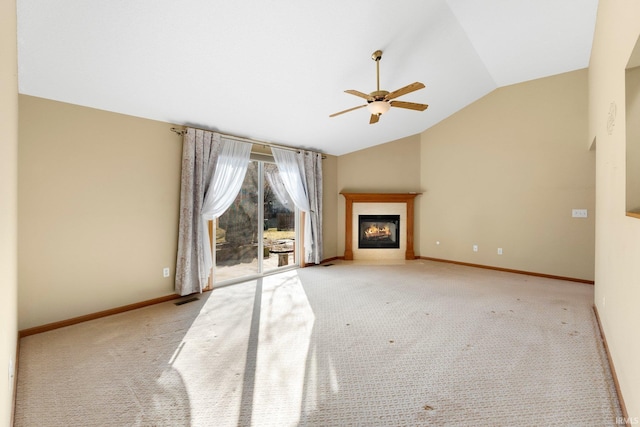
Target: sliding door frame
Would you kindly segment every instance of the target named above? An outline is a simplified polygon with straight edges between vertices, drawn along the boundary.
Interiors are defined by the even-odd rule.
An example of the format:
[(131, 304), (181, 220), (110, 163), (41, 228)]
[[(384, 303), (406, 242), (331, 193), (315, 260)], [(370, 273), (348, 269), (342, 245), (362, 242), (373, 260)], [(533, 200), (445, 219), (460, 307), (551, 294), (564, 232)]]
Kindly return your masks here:
[(263, 226), (265, 217), (264, 212), (264, 207), (265, 163), (276, 163), (272, 160), (267, 160), (264, 155), (260, 155), (258, 159), (252, 157), (251, 161), (257, 163), (258, 171), (258, 194), (257, 243), (257, 258), (258, 268), (256, 273), (225, 280), (216, 283), (215, 279), (216, 265), (216, 251), (215, 226), (213, 221), (209, 221), (208, 229), (212, 248), (211, 252), (212, 256), (212, 271), (207, 286), (204, 290), (212, 290), (216, 288), (238, 283), (297, 268), (304, 267), (304, 240), (303, 242), (304, 213), (299, 210), (297, 206), (293, 205), (294, 223), (294, 253), (293, 251), (294, 262), (290, 265), (275, 268), (265, 271), (264, 266), (264, 228)]

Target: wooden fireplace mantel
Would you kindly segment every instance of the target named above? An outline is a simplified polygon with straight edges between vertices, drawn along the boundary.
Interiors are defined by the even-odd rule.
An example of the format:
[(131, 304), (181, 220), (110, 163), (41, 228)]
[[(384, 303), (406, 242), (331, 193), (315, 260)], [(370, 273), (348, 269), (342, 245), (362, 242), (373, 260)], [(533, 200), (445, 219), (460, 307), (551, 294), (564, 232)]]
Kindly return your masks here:
[(409, 193), (351, 193), (343, 192), (342, 194), (345, 198), (346, 202), (345, 211), (345, 245), (344, 260), (353, 260), (353, 203), (406, 203), (406, 228), (407, 232), (406, 239), (406, 243), (405, 260), (411, 260), (415, 259), (415, 255), (413, 246), (414, 242), (414, 201), (415, 197), (421, 194), (413, 192)]

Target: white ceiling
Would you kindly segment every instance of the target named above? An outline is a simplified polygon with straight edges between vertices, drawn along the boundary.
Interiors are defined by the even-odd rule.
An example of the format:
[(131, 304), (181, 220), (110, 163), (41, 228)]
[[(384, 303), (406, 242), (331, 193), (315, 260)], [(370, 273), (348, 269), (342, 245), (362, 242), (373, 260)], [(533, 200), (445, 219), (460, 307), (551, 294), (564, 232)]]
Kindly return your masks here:
[[(308, 0), (191, 0), (180, 2), (173, 0), (17, 0), (18, 9), (19, 93), (182, 125), (186, 124), (250, 138), (318, 150), (330, 154), (339, 155), (421, 132), (495, 89), (502, 86), (588, 67), (598, 0)], [(397, 99), (431, 105), (423, 112), (393, 108), (372, 126), (365, 108), (329, 119), (331, 114), (366, 102), (342, 91), (352, 89), (367, 93), (376, 90), (375, 64), (370, 55), (377, 49), (382, 50), (380, 89), (392, 91), (418, 80), (427, 87)]]

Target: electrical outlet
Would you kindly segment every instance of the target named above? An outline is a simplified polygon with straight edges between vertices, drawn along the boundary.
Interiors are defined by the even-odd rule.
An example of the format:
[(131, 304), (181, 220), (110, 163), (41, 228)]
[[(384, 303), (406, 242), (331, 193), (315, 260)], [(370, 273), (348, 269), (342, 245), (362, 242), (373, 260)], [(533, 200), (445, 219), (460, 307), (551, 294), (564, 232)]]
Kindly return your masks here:
[(497, 254), (500, 255), (504, 254), (503, 253), (503, 249), (502, 248), (498, 248), (497, 250)]
[(166, 278), (170, 276), (170, 269), (171, 268), (167, 267), (163, 269), (163, 277)]
[(478, 252), (478, 245), (473, 245), (473, 252)]

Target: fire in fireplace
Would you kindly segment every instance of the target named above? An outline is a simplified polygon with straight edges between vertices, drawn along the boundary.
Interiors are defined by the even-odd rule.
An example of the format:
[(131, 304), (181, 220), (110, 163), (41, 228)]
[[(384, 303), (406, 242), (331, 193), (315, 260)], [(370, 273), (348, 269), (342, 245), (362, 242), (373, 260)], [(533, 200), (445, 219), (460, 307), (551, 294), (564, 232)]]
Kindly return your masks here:
[(358, 215), (358, 248), (381, 249), (396, 248), (400, 247), (399, 233), (400, 229), (400, 215)]

